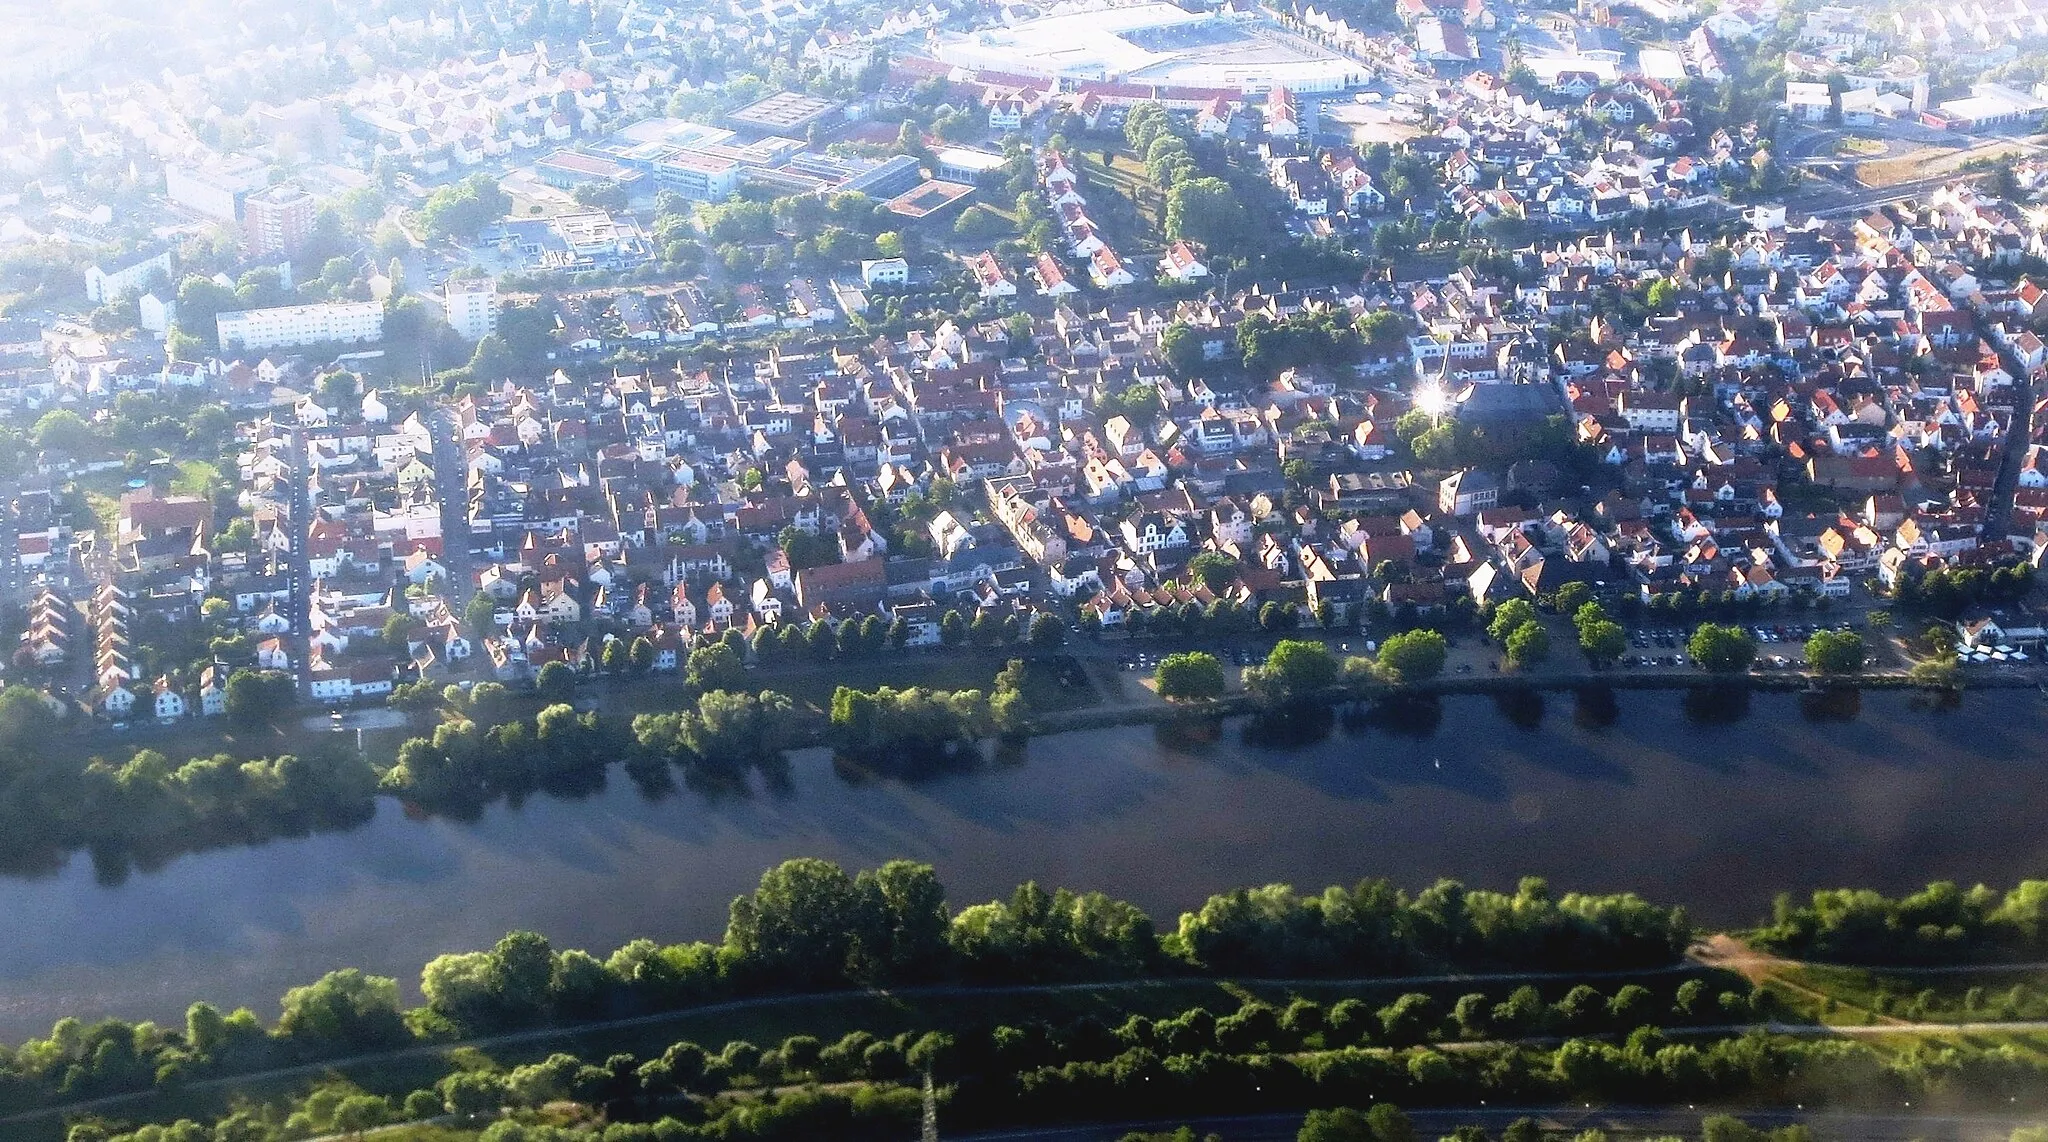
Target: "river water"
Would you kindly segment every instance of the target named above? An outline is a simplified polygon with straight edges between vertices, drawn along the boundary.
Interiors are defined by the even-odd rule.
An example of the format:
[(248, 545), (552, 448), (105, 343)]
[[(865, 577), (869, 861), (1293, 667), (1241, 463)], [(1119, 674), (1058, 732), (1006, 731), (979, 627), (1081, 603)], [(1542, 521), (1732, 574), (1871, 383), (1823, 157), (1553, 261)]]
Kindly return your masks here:
[(1305, 888), (1381, 874), (1414, 889), (1441, 875), (1506, 889), (1527, 873), (1549, 877), (1555, 890), (1632, 891), (1689, 907), (1706, 924), (1740, 924), (1765, 916), (1775, 893), (1847, 884), (1899, 891), (1939, 878), (2000, 884), (2048, 873), (2048, 800), (2041, 796), (2040, 764), (2048, 707), (2033, 691), (1974, 692), (1949, 710), (1897, 691), (1819, 702), (1788, 693), (1734, 699), (1626, 691), (1513, 697), (1461, 696), (1360, 721), (1294, 728), (1291, 745), (1241, 720), (1194, 735), (1145, 726), (1051, 736), (981, 770), (909, 783), (846, 776), (819, 750), (796, 755), (786, 787), (717, 797), (686, 790), (651, 800), (617, 772), (596, 796), (493, 806), (474, 822), (414, 818), (388, 800), (362, 829), (192, 855), (106, 885), (82, 853), (49, 877), (0, 880), (0, 1041), (41, 1033), (60, 1015), (174, 1019), (197, 997), (275, 1017), (281, 992), (343, 965), (395, 975), (412, 992), (424, 961), (442, 952), (477, 949), (522, 926), (601, 954), (634, 936), (717, 939), (728, 902), (779, 860), (812, 855), (863, 868), (900, 855), (934, 863), (956, 908), (1005, 893), (1021, 879), (1103, 890), (1139, 903), (1164, 925), (1217, 889), (1281, 881)]

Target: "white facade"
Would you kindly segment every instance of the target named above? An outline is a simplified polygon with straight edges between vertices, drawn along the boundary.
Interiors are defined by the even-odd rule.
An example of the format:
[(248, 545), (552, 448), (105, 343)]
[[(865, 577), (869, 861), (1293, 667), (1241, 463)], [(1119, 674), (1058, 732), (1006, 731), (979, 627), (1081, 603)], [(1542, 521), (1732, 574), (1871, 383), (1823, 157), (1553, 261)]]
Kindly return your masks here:
[(444, 288), (444, 301), (448, 322), (465, 340), (474, 343), (495, 332), (497, 326), (498, 304), (495, 283), (489, 279), (461, 279), (449, 281)]
[(217, 331), (222, 352), (229, 352), (300, 346), (330, 342), (359, 342), (380, 340), (382, 334), (383, 306), (374, 302), (347, 302), (225, 312), (217, 315)]
[(889, 258), (861, 261), (862, 280), (867, 286), (884, 285), (902, 285), (907, 284), (909, 269), (906, 259), (901, 258)]
[(152, 257), (109, 271), (97, 265), (88, 268), (85, 274), (85, 285), (88, 299), (99, 304), (145, 289), (159, 273), (168, 283), (172, 272), (171, 252), (165, 251)]
[(247, 193), (265, 186), (268, 178), (268, 169), (260, 163), (216, 161), (202, 167), (166, 166), (166, 197), (174, 203), (213, 217), (228, 221), (239, 220), (243, 200)]

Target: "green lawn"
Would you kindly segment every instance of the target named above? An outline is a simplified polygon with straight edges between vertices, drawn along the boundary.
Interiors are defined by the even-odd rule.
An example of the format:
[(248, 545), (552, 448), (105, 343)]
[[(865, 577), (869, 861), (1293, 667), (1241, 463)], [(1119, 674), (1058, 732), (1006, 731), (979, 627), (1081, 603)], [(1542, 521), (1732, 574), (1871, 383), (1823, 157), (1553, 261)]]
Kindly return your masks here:
[[(2048, 1019), (2048, 972), (1985, 971), (1886, 973), (1881, 970), (1825, 965), (1803, 965), (1781, 973), (1788, 983), (1823, 994), (1835, 1002), (1834, 1012), (1815, 1012), (1829, 1022), (1865, 1023), (1877, 1021), (1862, 1017), (1866, 1012), (1927, 1021), (1964, 1022)], [(1819, 1007), (1810, 997), (1785, 995), (1802, 1010)]]

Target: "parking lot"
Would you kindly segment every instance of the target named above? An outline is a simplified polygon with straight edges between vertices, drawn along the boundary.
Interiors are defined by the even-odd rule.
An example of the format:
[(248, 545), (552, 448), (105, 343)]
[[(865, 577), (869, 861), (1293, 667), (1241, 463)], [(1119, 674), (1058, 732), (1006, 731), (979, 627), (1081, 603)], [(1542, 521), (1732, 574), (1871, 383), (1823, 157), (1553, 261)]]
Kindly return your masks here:
[[(1761, 670), (1803, 668), (1805, 640), (1821, 630), (1852, 631), (1853, 624), (1843, 621), (1831, 623), (1760, 624), (1742, 627), (1757, 643), (1757, 656), (1751, 668)], [(1633, 630), (1630, 635), (1631, 652), (1619, 659), (1619, 665), (1632, 668), (1689, 667), (1693, 664), (1686, 653), (1686, 645), (1691, 635), (1692, 627), (1646, 627)]]

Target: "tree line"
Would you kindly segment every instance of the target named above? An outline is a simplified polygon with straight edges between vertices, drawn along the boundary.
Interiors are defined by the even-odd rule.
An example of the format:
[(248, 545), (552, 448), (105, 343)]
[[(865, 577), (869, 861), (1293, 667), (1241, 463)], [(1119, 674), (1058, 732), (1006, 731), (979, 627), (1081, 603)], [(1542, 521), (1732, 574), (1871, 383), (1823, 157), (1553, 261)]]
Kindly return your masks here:
[(133, 866), (151, 866), (196, 848), (254, 842), (361, 824), (373, 814), (378, 775), (365, 762), (337, 749), (244, 760), (224, 754), (179, 761), (155, 748), (136, 749), (125, 761), (79, 756), (50, 744), (64, 736), (57, 716), (35, 691), (22, 685), (0, 689), (0, 867), (16, 873), (53, 870), (75, 849), (90, 849), (101, 880), (119, 880)]
[[(1608, 989), (1567, 981), (1479, 989), (1451, 982), (1387, 995), (1387, 1002), (1246, 999), (1232, 1012), (1192, 1008), (1170, 1018), (1131, 1015), (1113, 1026), (1091, 1016), (886, 1035), (855, 1031), (830, 1044), (800, 1033), (765, 1047), (737, 1040), (716, 1050), (683, 1041), (650, 1058), (557, 1056), (507, 1069), (466, 1054), (431, 1086), (397, 1098), (323, 1088), (290, 1112), (248, 1105), (230, 1115), (235, 1131), (189, 1134), (200, 1142), (300, 1137), (445, 1114), (476, 1123), (505, 1116), (488, 1137), (519, 1137), (522, 1112), (567, 1099), (599, 1106), (613, 1125), (674, 1123), (660, 1138), (784, 1137), (783, 1126), (857, 1137), (915, 1120), (915, 1078), (929, 1068), (943, 1089), (949, 1123), (984, 1126), (1178, 1115), (1236, 1114), (1348, 1104), (1361, 1096), (1448, 1105), (1512, 1098), (1534, 1103), (1597, 1098), (1646, 1103), (1732, 1099), (1859, 1104), (1938, 1096), (2040, 1102), (2048, 1075), (2031, 1056), (1958, 1042), (1938, 1052), (1880, 1051), (1859, 1042), (1715, 1032), (1779, 1015), (1768, 993), (1727, 987), (1706, 972), (1622, 979)], [(636, 940), (603, 959), (516, 932), (488, 951), (438, 957), (422, 971), (423, 1006), (405, 1010), (395, 981), (344, 969), (286, 994), (277, 1023), (196, 1003), (181, 1027), (63, 1019), (47, 1038), (0, 1050), (0, 1112), (458, 1037), (672, 1010), (726, 998), (841, 987), (1299, 975), (1391, 974), (1418, 969), (1593, 971), (1667, 966), (1689, 933), (1680, 914), (1621, 897), (1552, 897), (1539, 880), (1499, 894), (1442, 882), (1411, 896), (1379, 881), (1303, 897), (1277, 887), (1216, 895), (1163, 935), (1140, 909), (1102, 895), (1024, 885), (1009, 897), (952, 912), (930, 867), (900, 861), (855, 875), (819, 860), (793, 860), (766, 872), (756, 890), (735, 899), (722, 941), (668, 946)], [(1899, 901), (1829, 893), (1906, 925), (2026, 929), (2048, 889), (2037, 881), (2005, 894), (1940, 885)], [(739, 1104), (768, 1108), (772, 1129), (731, 1134)], [(797, 1099), (791, 1123), (776, 1118), (785, 1099)]]
[(1978, 962), (2024, 962), (2048, 959), (2048, 880), (2026, 880), (2005, 893), (1981, 884), (1966, 890), (1951, 882), (1937, 882), (1916, 893), (1892, 899), (1872, 890), (1842, 889), (1816, 891), (1805, 904), (1783, 894), (1775, 902), (1772, 922), (1754, 935), (1758, 946), (1787, 955), (1857, 964), (1948, 964)]
[[(801, 1033), (764, 1045), (737, 1038), (716, 1048), (683, 1039), (644, 1057), (621, 1051), (599, 1058), (560, 1053), (512, 1066), (479, 1054), (451, 1057), (455, 1068), (404, 1094), (379, 1095), (339, 1082), (282, 1106), (244, 1102), (210, 1128), (189, 1120), (122, 1133), (90, 1118), (73, 1127), (70, 1142), (271, 1142), (441, 1117), (482, 1131), (483, 1142), (676, 1142), (699, 1139), (887, 1138), (907, 1135), (920, 1118), (922, 1082), (929, 1075), (945, 1127), (963, 1131), (1077, 1122), (1303, 1112), (1300, 1142), (1415, 1142), (1415, 1129), (1398, 1106), (1534, 1105), (1599, 1100), (1644, 1105), (1710, 1102), (1812, 1106), (2043, 1105), (2043, 1063), (2025, 1054), (1963, 1042), (1940, 1052), (1882, 1052), (1862, 1042), (1797, 1039), (1758, 1031), (1720, 1035), (1683, 1032), (1703, 1019), (1683, 997), (1692, 980), (1669, 1005), (1633, 984), (1606, 998), (1577, 987), (1551, 1004), (1521, 988), (1498, 1005), (1548, 1010), (1558, 1026), (1606, 1027), (1631, 1016), (1645, 1020), (1623, 1035), (1597, 1030), (1551, 1043), (1473, 1037), (1451, 1020), (1438, 1025), (1411, 1018), (1428, 996), (1407, 994), (1376, 1010), (1354, 997), (1326, 1006), (1299, 997), (1283, 1007), (1254, 999), (1221, 1014), (1197, 1005), (1172, 1016), (966, 1024), (953, 1031), (849, 1032), (832, 1041)], [(1808, 1142), (1799, 1127), (1764, 1133), (1730, 1118), (1704, 1120), (1704, 1142)], [(1525, 1118), (1508, 1126), (1501, 1142), (1542, 1142), (1542, 1131)], [(1460, 1128), (1456, 1142), (1490, 1142), (1481, 1131)], [(1136, 1142), (1191, 1138), (1192, 1134), (1135, 1135)], [(1491, 997), (1470, 992), (1458, 1008), (1483, 1006)], [(1596, 1132), (1574, 1142), (1605, 1142)]]
[(1163, 935), (1141, 909), (1103, 894), (1022, 884), (1010, 897), (952, 910), (931, 867), (900, 861), (854, 875), (822, 860), (799, 858), (766, 871), (755, 891), (734, 899), (721, 941), (665, 945), (636, 939), (602, 959), (580, 950), (559, 951), (534, 933), (512, 933), (488, 951), (440, 956), (421, 971), (422, 1006), (407, 1011), (394, 980), (343, 969), (288, 993), (269, 1028), (247, 1009), (225, 1014), (205, 1003), (194, 1004), (182, 1029), (120, 1021), (60, 1021), (49, 1036), (0, 1053), (0, 1112), (212, 1076), (530, 1027), (626, 1017), (745, 996), (860, 987), (1017, 984), (1290, 973), (1341, 976), (1484, 968), (1621, 969), (1669, 965), (1692, 934), (1681, 910), (1656, 908), (1631, 897), (1551, 896), (1540, 881), (1525, 881), (1513, 895), (1469, 888), (1447, 881), (1412, 896), (1378, 880), (1303, 897), (1279, 887), (1216, 896)]

